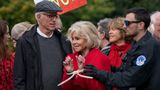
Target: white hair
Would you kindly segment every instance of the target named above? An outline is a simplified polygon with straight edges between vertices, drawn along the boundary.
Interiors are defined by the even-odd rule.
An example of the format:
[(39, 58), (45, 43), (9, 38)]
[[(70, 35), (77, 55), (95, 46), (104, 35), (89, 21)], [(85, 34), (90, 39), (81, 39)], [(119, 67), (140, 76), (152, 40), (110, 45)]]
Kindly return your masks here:
[(160, 16), (160, 11), (156, 11), (152, 14), (151, 15), (151, 23), (155, 23), (156, 22), (156, 18)]
[(39, 15), (44, 12), (36, 12), (35, 15), (36, 20), (38, 20), (38, 15)]
[(93, 48), (99, 48), (100, 46), (100, 42), (101, 44), (100, 38), (98, 34), (98, 31), (95, 25), (88, 21), (80, 21), (76, 22), (73, 24), (71, 26), (68, 30), (67, 34), (70, 41), (72, 42), (72, 36), (75, 31), (78, 35), (80, 37), (88, 41), (86, 43), (87, 48), (90, 48), (88, 49)]
[(148, 31), (151, 32), (152, 36), (153, 34), (155, 29), (154, 25), (156, 22), (156, 18), (159, 17), (160, 17), (160, 11), (156, 11), (152, 13), (150, 17), (151, 18), (151, 22), (149, 28), (148, 26)]

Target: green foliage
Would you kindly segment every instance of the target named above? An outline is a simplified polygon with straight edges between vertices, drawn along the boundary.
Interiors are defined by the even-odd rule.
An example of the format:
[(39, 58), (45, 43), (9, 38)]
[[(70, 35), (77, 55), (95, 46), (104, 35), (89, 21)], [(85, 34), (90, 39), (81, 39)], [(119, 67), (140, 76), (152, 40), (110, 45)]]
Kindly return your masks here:
[[(33, 16), (34, 16), (34, 5), (32, 0), (26, 0), (28, 1), (22, 0), (11, 0), (7, 3), (3, 3), (5, 4), (0, 8), (0, 14), (1, 12), (0, 19), (8, 20), (7, 21), (9, 22), (9, 26), (11, 27), (15, 24), (19, 22), (26, 21), (34, 22), (35, 20)], [(5, 2), (5, 0), (2, 1)]]
[(65, 28), (68, 29), (70, 25), (77, 21), (84, 20), (88, 20), (94, 23), (95, 24), (101, 19), (105, 17), (108, 17), (113, 10), (115, 9), (113, 4), (114, 3), (110, 1), (112, 0), (89, 0), (87, 5), (80, 8), (72, 11), (68, 13), (62, 15), (61, 17)]
[(4, 6), (9, 3), (9, 0), (4, 0), (6, 1), (2, 0), (0, 2), (0, 7)]
[(62, 20), (64, 24), (64, 26), (66, 29), (70, 27), (69, 26), (75, 22), (75, 21), (86, 20), (92, 21), (95, 25), (96, 24), (98, 20), (108, 16), (114, 9), (113, 1), (112, 3), (111, 0), (88, 0), (88, 4), (87, 5), (80, 8), (72, 11), (61, 16), (62, 18)]
[(114, 4), (115, 4), (115, 8), (116, 8), (114, 12), (112, 14), (114, 15), (112, 16), (123, 15), (126, 10), (130, 8), (137, 7), (143, 7), (147, 9), (148, 11), (149, 9), (150, 14), (152, 12), (160, 9), (159, 2), (160, 4), (160, 0), (113, 0)]

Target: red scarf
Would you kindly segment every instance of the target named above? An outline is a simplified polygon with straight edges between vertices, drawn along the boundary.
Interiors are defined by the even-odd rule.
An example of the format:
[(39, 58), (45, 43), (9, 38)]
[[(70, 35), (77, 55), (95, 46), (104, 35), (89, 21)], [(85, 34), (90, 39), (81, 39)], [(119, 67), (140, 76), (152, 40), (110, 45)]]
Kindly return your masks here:
[(111, 62), (111, 65), (118, 68), (119, 67), (120, 67), (122, 63), (122, 59), (128, 50), (130, 49), (131, 45), (132, 44), (126, 43), (124, 45), (118, 46), (116, 44), (112, 44), (110, 48), (109, 58)]

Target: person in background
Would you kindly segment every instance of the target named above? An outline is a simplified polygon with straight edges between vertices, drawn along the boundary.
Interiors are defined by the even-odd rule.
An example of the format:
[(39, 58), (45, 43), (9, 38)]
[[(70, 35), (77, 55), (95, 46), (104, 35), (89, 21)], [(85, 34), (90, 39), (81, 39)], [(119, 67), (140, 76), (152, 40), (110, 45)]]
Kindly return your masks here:
[(58, 31), (62, 32), (63, 28), (63, 24), (61, 19), (60, 16), (58, 16), (57, 23), (56, 27)]
[(16, 41), (18, 41), (18, 40), (25, 32), (30, 30), (33, 25), (34, 24), (32, 24), (28, 22), (22, 22), (15, 24), (12, 29), (11, 32), (11, 36), (13, 40), (14, 44), (15, 49), (16, 47)]
[(7, 22), (3, 20), (0, 20), (0, 90), (14, 90), (13, 85), (13, 70), (14, 60), (14, 56), (12, 55), (12, 51), (8, 47), (7, 43), (9, 38), (9, 30)]
[(58, 13), (59, 12), (63, 10), (57, 5), (53, 2), (49, 1), (42, 1), (38, 3), (37, 2), (35, 9), (35, 16), (37, 23), (37, 24), (32, 27), (31, 30), (27, 31), (18, 41), (16, 46), (16, 50), (14, 68), (14, 90), (61, 90), (61, 88), (56, 85), (62, 80), (63, 70), (63, 61), (67, 54), (72, 52), (69, 40), (66, 39), (57, 29), (57, 21), (59, 16)]
[[(110, 21), (108, 25), (109, 33), (109, 41), (111, 44), (106, 53), (106, 55), (108, 55), (111, 65), (111, 70), (112, 72), (116, 72), (121, 71), (121, 70), (120, 66), (121, 68), (123, 58), (125, 58), (127, 51), (131, 48), (131, 44), (128, 42), (126, 40), (127, 36), (126, 38), (126, 32), (124, 26), (124, 18), (120, 17), (115, 17), (117, 18), (114, 18)], [(121, 90), (117, 88), (117, 89), (114, 88), (113, 90)]]
[(98, 27), (98, 30), (100, 35), (101, 43), (100, 47), (102, 52), (104, 53), (109, 52), (105, 50), (108, 50), (110, 42), (109, 44), (109, 30), (107, 26), (108, 26), (108, 23), (112, 20), (110, 18), (106, 18), (101, 20), (97, 23)]
[(109, 22), (108, 26), (109, 30), (109, 41), (111, 44), (110, 48), (107, 48), (110, 50), (106, 50), (109, 52), (107, 52), (110, 60), (111, 60), (111, 64), (112, 68), (114, 68), (115, 69), (120, 67), (122, 63), (122, 60), (129, 49), (130, 49), (131, 45), (131, 44), (124, 39), (128, 38), (126, 36), (126, 32), (124, 26), (124, 18), (120, 17), (116, 17), (118, 18), (115, 18)]
[[(151, 22), (149, 30), (152, 34), (153, 37), (155, 38), (159, 45), (159, 48), (155, 48), (158, 50), (160, 47), (160, 11), (155, 11), (155, 12), (151, 14)], [(160, 64), (160, 60), (157, 60), (155, 67), (156, 65), (156, 67), (153, 72), (155, 73), (153, 77), (154, 77), (153, 82), (153, 84), (154, 90), (156, 90), (160, 89), (159, 87), (160, 79), (160, 70), (159, 72)], [(158, 51), (157, 53), (159, 53)]]
[(151, 22), (149, 30), (152, 34), (155, 39), (160, 43), (160, 11), (157, 11), (152, 14), (151, 15)]
[(143, 8), (132, 8), (128, 10), (127, 10), (125, 18), (125, 24), (126, 30), (125, 28), (126, 34), (126, 36), (129, 36), (133, 38), (133, 40), (131, 49), (127, 52), (126, 56), (127, 57), (122, 60), (121, 70), (117, 72), (112, 73), (96, 69), (96, 67), (92, 65), (86, 65), (85, 68), (85, 73), (88, 75), (93, 77), (103, 83), (104, 85), (108, 86), (115, 86), (120, 88), (123, 90), (127, 90), (131, 89), (136, 90), (159, 90), (159, 83), (156, 83), (160, 81), (160, 80), (157, 74), (160, 74), (160, 73), (157, 67), (155, 66), (160, 66), (159, 54), (160, 52), (158, 44), (154, 38), (152, 37), (151, 33), (147, 31), (147, 29), (150, 23), (150, 16), (147, 10)]
[[(70, 76), (66, 74), (68, 73), (72, 73), (77, 70), (82, 70), (84, 65), (87, 64), (91, 64), (95, 65), (98, 69), (103, 70), (110, 71), (110, 63), (107, 56), (102, 53), (99, 49), (100, 43), (100, 37), (98, 36), (98, 32), (96, 28), (91, 22), (87, 21), (78, 21), (71, 26), (68, 31), (68, 37), (71, 42), (74, 52), (73, 54), (69, 54), (64, 62), (64, 71), (63, 80), (66, 80)], [(80, 76), (76, 74), (72, 79), (62, 85), (63, 89), (64, 90), (101, 90), (105, 90), (105, 88), (103, 84), (102, 84), (98, 81), (94, 79), (88, 79)], [(83, 72), (81, 72), (79, 73), (83, 75)]]

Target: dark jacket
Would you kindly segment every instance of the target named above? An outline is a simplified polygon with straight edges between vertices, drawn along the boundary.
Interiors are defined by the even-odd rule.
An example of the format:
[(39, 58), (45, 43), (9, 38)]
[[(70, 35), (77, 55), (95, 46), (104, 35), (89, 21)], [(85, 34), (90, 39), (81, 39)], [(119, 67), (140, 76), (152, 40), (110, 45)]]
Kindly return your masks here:
[[(42, 76), (41, 65), (41, 61), (40, 50), (37, 37), (37, 25), (35, 25), (35, 26), (31, 28), (31, 30), (27, 32), (19, 39), (17, 44), (16, 51), (14, 67), (14, 82), (15, 90), (43, 90)], [(64, 53), (63, 54), (63, 59), (69, 53), (71, 53), (71, 47), (70, 42), (66, 40), (66, 39), (60, 32), (56, 31), (54, 31), (54, 35), (58, 36), (59, 42)]]
[(104, 72), (102, 71), (98, 72), (98, 74), (99, 78), (97, 78), (107, 86), (108, 85), (119, 87), (122, 89), (120, 90), (127, 90), (130, 88), (135, 88), (137, 90), (158, 90), (160, 89), (156, 88), (155, 89), (156, 85), (155, 81), (157, 81), (155, 77), (155, 73), (156, 75), (158, 71), (159, 73), (158, 69), (156, 69), (157, 71), (155, 71), (156, 62), (158, 61), (158, 62), (160, 61), (159, 54), (160, 52), (158, 48), (159, 48), (158, 43), (153, 38), (149, 32), (147, 32), (141, 39), (140, 41), (133, 43), (133, 45), (131, 49), (127, 52), (126, 57), (122, 60), (123, 62), (121, 68), (119, 72), (111, 73)]

